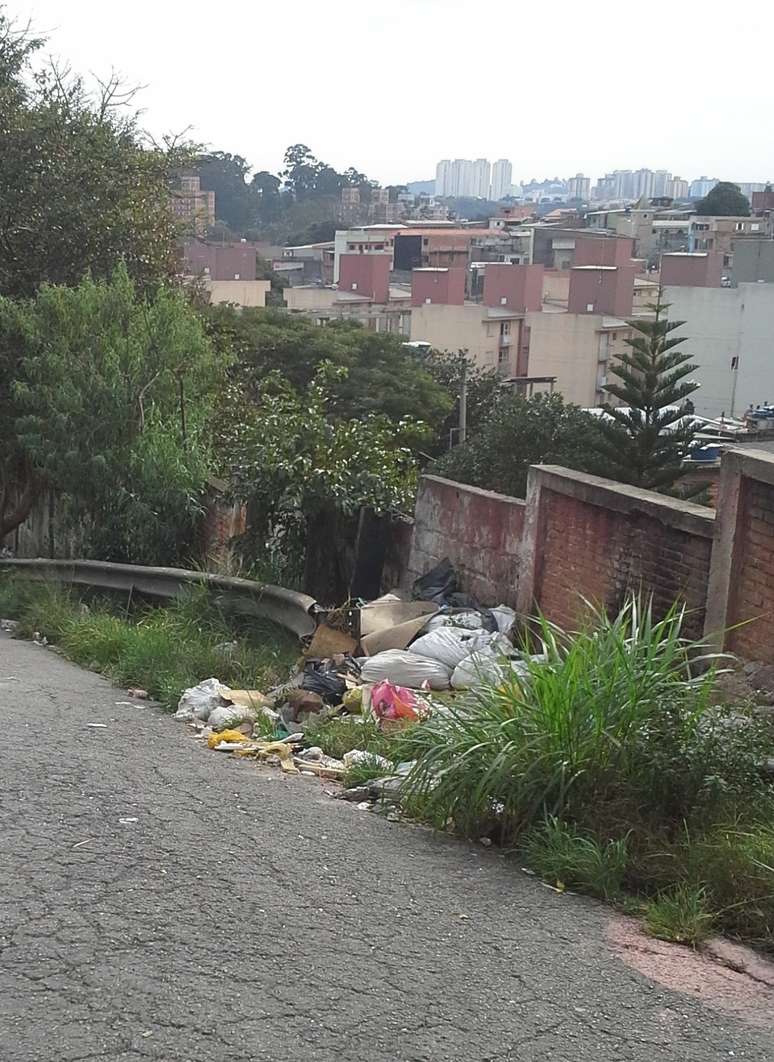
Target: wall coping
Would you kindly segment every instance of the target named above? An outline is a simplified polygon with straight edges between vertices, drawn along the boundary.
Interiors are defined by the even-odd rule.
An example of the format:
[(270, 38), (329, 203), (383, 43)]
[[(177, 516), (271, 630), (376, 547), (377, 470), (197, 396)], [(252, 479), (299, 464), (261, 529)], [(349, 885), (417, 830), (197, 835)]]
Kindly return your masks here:
[(434, 482), (453, 489), (460, 490), (496, 501), (503, 501), (525, 507), (526, 503), (525, 499), (518, 498), (474, 486), (431, 474), (422, 474), (420, 481), (420, 488), (422, 481)]
[(774, 486), (774, 454), (751, 447), (736, 447), (727, 449), (723, 454), (723, 463), (733, 472), (749, 478), (760, 480)]
[[(554, 465), (534, 465), (530, 467), (538, 477), (542, 488), (573, 497), (590, 504), (624, 513), (641, 513), (677, 529), (709, 539), (713, 539), (716, 519), (715, 511), (695, 503), (674, 498), (651, 491)], [(771, 470), (774, 477), (774, 458), (771, 462)]]

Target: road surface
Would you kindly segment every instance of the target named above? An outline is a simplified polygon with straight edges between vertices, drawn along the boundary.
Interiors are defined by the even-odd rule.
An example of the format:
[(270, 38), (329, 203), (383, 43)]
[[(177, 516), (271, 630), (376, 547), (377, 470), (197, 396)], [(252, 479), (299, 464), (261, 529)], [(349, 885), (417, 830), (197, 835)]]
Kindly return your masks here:
[(648, 980), (632, 968), (609, 941), (610, 911), (587, 899), (555, 894), (497, 853), (386, 820), (329, 797), (318, 780), (292, 777), (200, 748), (184, 727), (150, 706), (125, 707), (126, 694), (43, 648), (0, 635), (0, 1059), (4, 1062), (221, 1062), (246, 1060), (352, 1062), (505, 1062), (511, 1060), (566, 1062), (702, 1062), (724, 1058), (774, 1059), (774, 1033)]

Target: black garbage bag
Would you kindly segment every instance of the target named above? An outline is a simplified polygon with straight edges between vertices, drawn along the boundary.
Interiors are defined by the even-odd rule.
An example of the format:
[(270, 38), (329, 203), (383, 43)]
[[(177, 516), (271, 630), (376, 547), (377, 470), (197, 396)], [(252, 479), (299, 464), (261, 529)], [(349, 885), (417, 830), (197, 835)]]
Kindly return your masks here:
[(346, 683), (335, 670), (323, 668), (320, 664), (309, 662), (305, 667), (301, 683), (301, 689), (316, 693), (321, 696), (326, 703), (335, 706), (340, 704), (346, 689)]
[(416, 580), (413, 585), (412, 594), (414, 599), (430, 601), (443, 605), (448, 603), (448, 598), (457, 592), (458, 584), (456, 572), (447, 556), (432, 569)]

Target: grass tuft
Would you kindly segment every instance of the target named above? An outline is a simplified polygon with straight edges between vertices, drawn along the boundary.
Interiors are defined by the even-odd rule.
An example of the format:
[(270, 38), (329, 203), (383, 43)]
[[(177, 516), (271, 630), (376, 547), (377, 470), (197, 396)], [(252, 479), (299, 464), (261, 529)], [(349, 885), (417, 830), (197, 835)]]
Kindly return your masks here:
[(549, 817), (542, 825), (535, 828), (527, 835), (524, 847), (527, 864), (549, 883), (575, 888), (604, 899), (616, 899), (621, 893), (628, 856), (626, 839), (609, 840), (603, 843), (591, 834), (583, 831), (554, 817)]
[(646, 904), (644, 913), (645, 929), (654, 937), (671, 942), (695, 946), (708, 937), (713, 929), (715, 919), (713, 914), (709, 909), (705, 887), (684, 883), (663, 892)]

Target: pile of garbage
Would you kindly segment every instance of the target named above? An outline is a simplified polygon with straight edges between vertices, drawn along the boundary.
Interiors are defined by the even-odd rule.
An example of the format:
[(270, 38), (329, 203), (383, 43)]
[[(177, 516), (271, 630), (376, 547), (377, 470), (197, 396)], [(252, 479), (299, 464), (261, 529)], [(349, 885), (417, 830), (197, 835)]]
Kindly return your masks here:
[[(287, 683), (267, 692), (230, 689), (212, 677), (183, 692), (175, 717), (192, 725), (209, 748), (280, 765), (282, 772), (340, 779), (351, 766), (368, 761), (385, 771), (381, 793), (397, 786), (411, 764), (402, 764), (397, 776), (390, 762), (357, 748), (339, 760), (325, 755), (319, 747), (305, 747), (304, 729), (312, 718), (348, 717), (354, 724), (373, 719), (384, 732), (424, 720), (437, 711), (448, 711), (448, 705), (435, 697), (440, 691), (464, 691), (527, 675), (527, 664), (510, 639), (517, 613), (504, 604), (488, 610), (457, 589), (457, 577), (447, 558), (415, 583), (411, 595), (391, 592), (371, 602), (326, 613), (307, 646), (298, 667)], [(354, 791), (365, 799), (373, 799), (374, 783)]]

